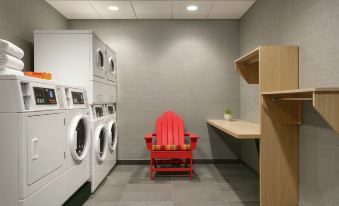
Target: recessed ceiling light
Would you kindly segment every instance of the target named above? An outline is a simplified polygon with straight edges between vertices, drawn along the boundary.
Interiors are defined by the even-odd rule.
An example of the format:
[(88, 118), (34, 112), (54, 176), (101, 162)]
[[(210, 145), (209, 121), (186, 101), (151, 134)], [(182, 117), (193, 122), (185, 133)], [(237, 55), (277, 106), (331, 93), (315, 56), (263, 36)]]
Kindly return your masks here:
[(111, 5), (112, 6), (108, 6), (108, 10), (113, 11), (118, 11), (119, 9), (119, 7)]
[(199, 8), (195, 5), (190, 5), (185, 8), (189, 11), (195, 11)]

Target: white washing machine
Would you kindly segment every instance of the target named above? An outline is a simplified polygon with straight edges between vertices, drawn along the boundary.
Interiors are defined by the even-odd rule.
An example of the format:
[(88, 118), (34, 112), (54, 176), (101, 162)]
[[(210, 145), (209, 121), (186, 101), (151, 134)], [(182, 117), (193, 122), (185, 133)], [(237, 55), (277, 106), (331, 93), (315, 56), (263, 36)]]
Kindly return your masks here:
[[(34, 61), (35, 71), (44, 72), (51, 72), (53, 75), (53, 79), (74, 85), (78, 85), (87, 89), (89, 104), (102, 104), (112, 102), (116, 91), (116, 84), (114, 80), (115, 73), (107, 64), (112, 65), (115, 61), (115, 55), (111, 55), (111, 50), (109, 51), (108, 60), (106, 54), (107, 46), (98, 37), (93, 31), (87, 30), (38, 30), (34, 32)], [(116, 68), (116, 63), (114, 67)]]
[(107, 164), (109, 164), (111, 169), (116, 165), (117, 159), (117, 153), (118, 133), (117, 129), (116, 112), (116, 104), (108, 104), (106, 105), (105, 105), (107, 117), (107, 121), (106, 125), (108, 141), (108, 150), (109, 148), (107, 155)]
[(93, 193), (100, 184), (105, 178), (112, 167), (108, 164), (107, 159), (108, 154), (109, 150), (108, 145), (108, 132), (106, 126), (107, 121), (107, 117), (105, 114), (105, 105), (92, 105), (91, 110), (92, 140), (91, 159), (90, 170), (91, 192)]
[(74, 192), (79, 188), (86, 182), (89, 181), (90, 159), (91, 132), (91, 128), (89, 112), (89, 108), (85, 89), (77, 87), (71, 86), (65, 86), (64, 89), (65, 98), (67, 107), (66, 114), (67, 140), (67, 144), (65, 158), (66, 162), (65, 163), (66, 171), (70, 174), (67, 188), (72, 187)]
[(7, 76), (0, 76), (0, 128), (1, 134), (0, 155), (0, 161), (2, 165), (0, 172), (0, 199), (1, 205), (19, 206), (31, 206), (60, 205), (67, 199), (68, 193), (67, 183), (65, 162), (66, 146), (65, 105), (62, 96), (63, 88), (60, 84), (55, 82), (22, 76), (5, 75)]

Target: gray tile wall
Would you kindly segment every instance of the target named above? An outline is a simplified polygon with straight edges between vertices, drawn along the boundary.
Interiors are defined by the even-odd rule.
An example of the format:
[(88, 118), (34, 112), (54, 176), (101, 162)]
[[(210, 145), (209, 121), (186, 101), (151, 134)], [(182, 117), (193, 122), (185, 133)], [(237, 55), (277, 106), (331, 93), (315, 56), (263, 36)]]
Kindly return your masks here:
[(25, 70), (32, 70), (33, 66), (33, 29), (67, 29), (68, 23), (66, 19), (51, 7), (43, 0), (0, 0), (0, 38), (3, 39), (9, 40), (23, 49), (25, 53), (23, 60), (25, 64)]
[(70, 29), (92, 29), (106, 42), (117, 51), (118, 59), (118, 127), (119, 135), (118, 158), (122, 160), (136, 160), (148, 158), (148, 153), (145, 147), (143, 136), (148, 132), (154, 131), (156, 117), (166, 110), (174, 110), (185, 119), (186, 129), (200, 135), (197, 149), (194, 154), (194, 158), (209, 159), (235, 159), (240, 149), (238, 142), (214, 129), (206, 126), (206, 118), (222, 118), (224, 110), (229, 104), (238, 115), (239, 113), (239, 76), (234, 69), (233, 60), (239, 56), (239, 21), (235, 20), (201, 20), (139, 20), (135, 21), (121, 20), (70, 20)]
[[(339, 45), (339, 1), (335, 0), (283, 0), (258, 0), (255, 4), (245, 16), (240, 20), (240, 49), (242, 54), (253, 49), (259, 45), (268, 44), (292, 44), (300, 46), (300, 69), (299, 73), (300, 83), (300, 88), (328, 86), (339, 86), (339, 69), (338, 65)], [(338, 163), (339, 151), (339, 135), (335, 134), (315, 111), (309, 103), (306, 102), (304, 110), (304, 122), (300, 132), (300, 205), (305, 206), (317, 206), (322, 205), (331, 206), (338, 205), (339, 201), (339, 167)], [(241, 80), (241, 117), (251, 121), (258, 121), (258, 88), (255, 86), (250, 86)], [(242, 157), (251, 165), (257, 168), (258, 160), (253, 158), (255, 155), (253, 142), (247, 142), (241, 145)]]

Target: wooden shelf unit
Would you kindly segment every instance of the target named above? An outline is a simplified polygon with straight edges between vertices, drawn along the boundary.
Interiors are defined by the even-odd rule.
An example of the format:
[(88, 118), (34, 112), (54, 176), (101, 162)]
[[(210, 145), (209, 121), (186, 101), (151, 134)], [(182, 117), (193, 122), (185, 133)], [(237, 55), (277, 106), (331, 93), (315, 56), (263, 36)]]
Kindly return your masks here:
[[(308, 89), (304, 89), (288, 90), (268, 92), (264, 92), (260, 93), (264, 96), (265, 101), (272, 101), (277, 107), (281, 107), (283, 105), (290, 104), (284, 101), (311, 101), (314, 108), (324, 119), (333, 129), (337, 133), (339, 134), (339, 88), (310, 88)], [(301, 105), (299, 105), (299, 110), (297, 111), (285, 110), (281, 110), (283, 114), (279, 114), (280, 116), (284, 115), (293, 116), (297, 116), (298, 121), (301, 125), (302, 109)], [(293, 114), (290, 112), (296, 112), (297, 114)]]
[(248, 84), (258, 84), (259, 82), (259, 49), (261, 48), (256, 48), (256, 49), (248, 53), (234, 61), (236, 69), (237, 69), (240, 74), (245, 80)]
[[(260, 95), (260, 128), (261, 132), (260, 141), (260, 206), (286, 206), (297, 205), (299, 201), (299, 125), (301, 121), (301, 105), (300, 101), (288, 101), (288, 104), (277, 107), (277, 102), (273, 103), (272, 99), (268, 98), (264, 95)], [(258, 84), (260, 93), (271, 92), (283, 90), (293, 90), (299, 88), (299, 50), (297, 46), (270, 46), (261, 46), (234, 61), (236, 68), (244, 80), (249, 84)], [(305, 98), (309, 98), (306, 94)], [(285, 113), (284, 111), (290, 111)]]
[(260, 139), (260, 127), (259, 125), (254, 123), (241, 120), (235, 120), (231, 121), (225, 120), (209, 120), (208, 118), (207, 122), (211, 125), (234, 137), (238, 139)]

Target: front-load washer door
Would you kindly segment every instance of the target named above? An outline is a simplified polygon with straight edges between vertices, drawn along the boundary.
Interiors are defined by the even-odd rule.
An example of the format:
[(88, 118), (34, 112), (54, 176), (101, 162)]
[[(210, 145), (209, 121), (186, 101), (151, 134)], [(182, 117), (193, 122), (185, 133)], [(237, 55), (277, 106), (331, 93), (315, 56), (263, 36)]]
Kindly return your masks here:
[(106, 45), (96, 37), (94, 35), (93, 40), (93, 75), (104, 79), (105, 77), (105, 73), (106, 61)]
[(108, 137), (108, 145), (111, 152), (115, 150), (117, 145), (117, 125), (115, 120), (111, 120), (113, 121), (109, 121), (107, 125)]
[(81, 161), (87, 157), (90, 146), (90, 135), (89, 137), (90, 131), (90, 126), (89, 122), (88, 117), (87, 115), (79, 115), (75, 117), (74, 117), (70, 124), (69, 131), (68, 130), (69, 136), (70, 148), (73, 159), (77, 161)]
[(98, 162), (103, 162), (105, 159), (107, 152), (107, 146), (108, 142), (107, 137), (107, 131), (103, 124), (101, 124), (95, 129), (94, 138), (94, 149), (96, 157)]
[(64, 154), (66, 147), (66, 141), (65, 137), (66, 133), (66, 129), (64, 123), (65, 113), (53, 113), (51, 114), (45, 114), (32, 116), (28, 116), (26, 120), (27, 128), (27, 169), (28, 180), (27, 182), (28, 186), (29, 186), (45, 178), (48, 178), (49, 174), (61, 169), (63, 165), (64, 159)]
[(116, 57), (115, 53), (109, 48), (107, 47), (106, 53), (107, 55), (106, 60), (107, 58), (106, 71), (106, 76), (107, 80), (114, 82), (116, 81), (116, 72), (117, 70)]

